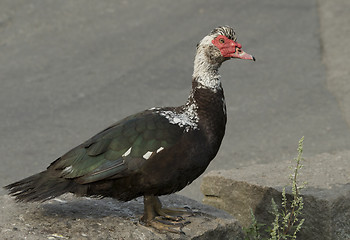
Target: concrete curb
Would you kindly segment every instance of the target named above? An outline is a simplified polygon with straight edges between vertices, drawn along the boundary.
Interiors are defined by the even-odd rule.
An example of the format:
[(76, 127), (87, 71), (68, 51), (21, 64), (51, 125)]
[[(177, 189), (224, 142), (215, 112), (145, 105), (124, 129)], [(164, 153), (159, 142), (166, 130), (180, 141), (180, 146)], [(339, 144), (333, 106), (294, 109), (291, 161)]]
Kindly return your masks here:
[[(305, 160), (304, 166), (299, 176), (299, 182), (307, 181), (307, 188), (302, 191), (304, 202), (303, 218), (305, 218), (305, 224), (300, 235), (301, 239), (350, 239), (350, 150), (333, 155), (329, 154), (322, 154)], [(270, 225), (273, 221), (273, 217), (270, 213), (272, 209), (271, 206), (271, 200), (273, 197), (277, 204), (281, 205), (281, 192), (284, 186), (289, 185), (289, 175), (291, 171), (288, 167), (295, 165), (289, 161), (275, 164), (258, 165), (237, 169), (221, 171), (213, 171), (207, 174), (203, 179), (201, 189), (205, 196), (203, 202), (229, 212), (238, 219), (243, 226), (248, 226), (251, 220), (249, 208), (252, 208), (259, 222)], [(288, 196), (291, 197), (291, 189), (287, 189)]]

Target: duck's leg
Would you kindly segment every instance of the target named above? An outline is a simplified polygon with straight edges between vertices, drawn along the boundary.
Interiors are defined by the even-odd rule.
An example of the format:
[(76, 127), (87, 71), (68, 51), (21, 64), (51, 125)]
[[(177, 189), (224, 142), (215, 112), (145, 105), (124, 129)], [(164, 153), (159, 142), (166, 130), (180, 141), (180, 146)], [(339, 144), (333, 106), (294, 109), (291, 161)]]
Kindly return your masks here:
[(160, 231), (166, 231), (176, 233), (182, 233), (181, 228), (190, 222), (183, 219), (180, 215), (189, 214), (189, 211), (177, 209), (175, 210), (163, 208), (162, 209), (162, 205), (158, 197), (151, 195), (144, 195), (144, 214), (140, 221), (144, 222), (147, 225), (152, 227)]

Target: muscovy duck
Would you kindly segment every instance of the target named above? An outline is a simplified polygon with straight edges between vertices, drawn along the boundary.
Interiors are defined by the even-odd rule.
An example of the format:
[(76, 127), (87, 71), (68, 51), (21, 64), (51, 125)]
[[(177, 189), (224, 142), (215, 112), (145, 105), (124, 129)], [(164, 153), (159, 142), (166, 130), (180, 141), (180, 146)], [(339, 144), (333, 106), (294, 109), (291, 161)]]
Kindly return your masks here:
[(242, 50), (241, 44), (237, 43), (235, 33), (231, 27), (223, 26), (214, 29), (198, 43), (195, 59), (191, 93), (184, 105), (177, 107), (158, 107), (149, 109), (123, 119), (102, 131), (80, 145), (74, 148), (50, 164), (46, 170), (4, 187), (19, 201), (46, 201), (68, 192), (81, 196), (111, 197), (123, 201), (127, 201), (144, 195), (144, 214), (141, 219), (144, 224), (160, 230), (178, 232), (184, 219), (178, 216), (187, 211), (164, 209), (157, 196), (174, 193), (182, 189), (203, 173), (212, 159), (216, 156), (225, 132), (226, 118), (226, 109), (224, 95), (218, 70), (223, 62), (232, 58), (255, 60), (255, 58)]

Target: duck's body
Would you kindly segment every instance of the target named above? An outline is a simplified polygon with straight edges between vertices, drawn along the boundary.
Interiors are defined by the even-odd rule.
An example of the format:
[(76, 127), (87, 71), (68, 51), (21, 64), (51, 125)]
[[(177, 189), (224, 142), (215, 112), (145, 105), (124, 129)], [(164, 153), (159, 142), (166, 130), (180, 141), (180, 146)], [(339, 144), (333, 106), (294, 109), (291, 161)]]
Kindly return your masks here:
[(195, 60), (191, 94), (185, 104), (178, 107), (152, 108), (128, 117), (116, 123), (70, 151), (55, 161), (44, 171), (15, 183), (5, 186), (19, 201), (44, 201), (55, 197), (67, 192), (71, 192), (81, 196), (95, 196), (112, 197), (123, 201), (127, 201), (140, 196), (145, 196), (145, 213), (143, 219), (147, 224), (159, 227), (160, 223), (151, 224), (160, 213), (160, 203), (156, 196), (173, 193), (182, 189), (203, 173), (218, 151), (225, 132), (226, 118), (226, 109), (224, 95), (218, 72), (221, 63), (233, 57), (254, 60), (252, 56), (245, 53), (241, 50), (240, 44), (236, 43), (233, 30), (228, 27), (220, 27), (215, 29), (199, 43)]

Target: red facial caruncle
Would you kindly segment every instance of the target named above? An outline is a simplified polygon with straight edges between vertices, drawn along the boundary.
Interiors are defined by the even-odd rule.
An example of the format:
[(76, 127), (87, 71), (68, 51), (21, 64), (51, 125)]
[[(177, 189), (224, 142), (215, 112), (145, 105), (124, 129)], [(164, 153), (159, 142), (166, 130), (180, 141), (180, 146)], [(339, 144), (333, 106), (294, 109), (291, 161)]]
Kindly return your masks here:
[(212, 42), (220, 51), (223, 57), (228, 58), (238, 58), (242, 59), (253, 60), (255, 61), (255, 58), (251, 55), (246, 53), (241, 49), (242, 45), (230, 39), (223, 35), (219, 35), (219, 36), (212, 40)]

